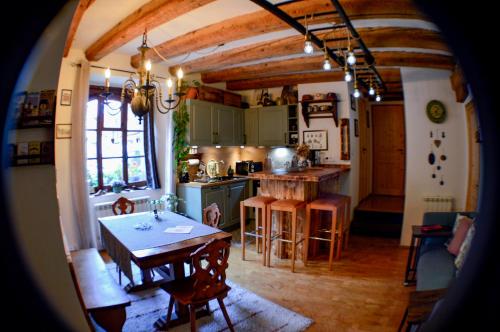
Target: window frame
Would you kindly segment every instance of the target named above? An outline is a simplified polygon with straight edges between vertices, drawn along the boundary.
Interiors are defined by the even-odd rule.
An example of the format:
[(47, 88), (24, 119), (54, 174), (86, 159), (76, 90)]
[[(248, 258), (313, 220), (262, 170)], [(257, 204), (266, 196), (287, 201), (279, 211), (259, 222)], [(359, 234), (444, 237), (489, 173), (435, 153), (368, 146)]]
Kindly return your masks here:
[[(132, 187), (136, 189), (139, 187), (147, 186), (147, 171), (145, 168), (145, 178), (143, 181), (129, 182), (129, 170), (128, 163), (130, 159), (144, 158), (144, 164), (148, 160), (144, 150), (144, 155), (128, 157), (127, 136), (128, 132), (142, 132), (142, 138), (144, 143), (145, 135), (144, 125), (142, 130), (133, 129), (131, 130), (128, 129), (128, 105), (130, 105), (130, 100), (125, 99), (120, 108), (121, 115), (120, 128), (108, 128), (104, 127), (104, 102), (105, 98), (100, 95), (104, 90), (103, 86), (90, 86), (88, 102), (93, 100), (97, 100), (97, 124), (96, 129), (91, 129), (85, 128), (85, 132), (92, 131), (96, 133), (96, 158), (86, 158), (87, 161), (93, 160), (97, 160), (97, 185), (93, 190), (105, 189), (109, 191), (112, 186), (104, 184), (103, 160), (108, 159), (121, 159), (122, 163), (122, 178), (127, 187)], [(102, 134), (105, 132), (119, 132), (122, 136), (122, 155), (119, 157), (103, 157)], [(121, 89), (110, 87), (111, 96), (107, 100), (120, 101)]]

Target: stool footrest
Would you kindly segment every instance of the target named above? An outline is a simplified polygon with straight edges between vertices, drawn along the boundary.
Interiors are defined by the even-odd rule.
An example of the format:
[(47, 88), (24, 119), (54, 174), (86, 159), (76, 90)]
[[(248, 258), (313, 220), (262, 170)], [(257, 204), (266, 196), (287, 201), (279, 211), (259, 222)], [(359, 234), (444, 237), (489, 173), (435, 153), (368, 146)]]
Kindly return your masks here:
[(331, 242), (331, 239), (323, 238), (319, 237), (315, 237), (311, 236), (308, 238), (311, 240), (317, 240)]

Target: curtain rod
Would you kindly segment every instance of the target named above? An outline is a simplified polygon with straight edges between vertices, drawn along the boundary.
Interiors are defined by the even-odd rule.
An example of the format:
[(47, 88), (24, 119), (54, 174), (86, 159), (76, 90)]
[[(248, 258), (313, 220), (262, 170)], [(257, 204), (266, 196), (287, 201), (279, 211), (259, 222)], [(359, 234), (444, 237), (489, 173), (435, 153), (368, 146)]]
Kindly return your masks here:
[[(120, 72), (132, 74), (136, 74), (136, 72), (134, 72), (126, 70), (114, 68), (109, 67), (110, 70)], [(91, 68), (103, 69), (107, 69), (108, 67), (99, 66), (95, 65), (90, 65)], [(74, 66), (81, 67), (81, 64), (77, 63), (73, 63), (72, 65)], [(157, 75), (155, 75), (156, 78), (165, 79), (167, 78)]]

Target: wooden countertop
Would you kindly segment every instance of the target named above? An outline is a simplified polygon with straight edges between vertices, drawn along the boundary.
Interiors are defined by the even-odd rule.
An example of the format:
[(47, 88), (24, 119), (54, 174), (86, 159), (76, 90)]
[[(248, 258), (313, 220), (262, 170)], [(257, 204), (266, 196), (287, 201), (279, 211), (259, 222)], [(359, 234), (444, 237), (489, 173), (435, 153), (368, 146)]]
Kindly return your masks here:
[(349, 171), (350, 167), (313, 167), (304, 169), (303, 171), (298, 171), (290, 172), (274, 170), (275, 171), (266, 171), (251, 173), (247, 176), (251, 179), (268, 180), (300, 181), (307, 182), (318, 182), (326, 180), (333, 177), (339, 176), (341, 173)]

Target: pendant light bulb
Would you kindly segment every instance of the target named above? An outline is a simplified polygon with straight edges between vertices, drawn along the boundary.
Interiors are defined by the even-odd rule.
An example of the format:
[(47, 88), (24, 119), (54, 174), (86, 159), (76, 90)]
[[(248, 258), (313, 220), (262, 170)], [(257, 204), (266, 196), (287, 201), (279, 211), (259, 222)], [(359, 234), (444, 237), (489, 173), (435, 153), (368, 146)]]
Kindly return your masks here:
[(346, 82), (350, 82), (352, 80), (352, 76), (349, 70), (346, 70), (345, 73), (345, 77), (344, 77)]
[(347, 63), (350, 65), (354, 65), (356, 62), (356, 58), (353, 52), (351, 51), (348, 52)]
[(375, 91), (372, 86), (370, 86), (369, 91), (369, 95), (373, 95), (372, 96), (375, 94)]
[(376, 102), (380, 102), (381, 101), (381, 97), (378, 93), (375, 98)]
[(309, 36), (307, 36), (304, 45), (304, 52), (307, 54), (312, 54), (314, 51), (313, 45), (310, 39), (309, 40)]
[(323, 65), (323, 69), (326, 71), (330, 71), (332, 67), (331, 66), (330, 60), (327, 58), (325, 58)]
[(361, 94), (360, 93), (359, 89), (357, 87), (356, 89), (355, 87), (354, 92), (353, 94), (355, 98), (359, 98)]

